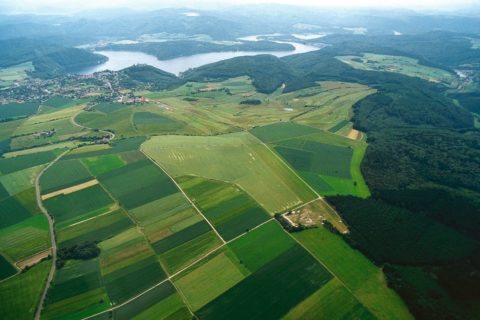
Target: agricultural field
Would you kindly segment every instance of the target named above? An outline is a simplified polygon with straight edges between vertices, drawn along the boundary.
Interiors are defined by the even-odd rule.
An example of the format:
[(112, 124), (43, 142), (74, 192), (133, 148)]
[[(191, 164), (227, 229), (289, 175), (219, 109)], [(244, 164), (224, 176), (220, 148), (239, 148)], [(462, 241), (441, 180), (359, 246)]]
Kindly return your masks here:
[(254, 201), (250, 196), (237, 186), (219, 181), (208, 180), (197, 177), (188, 176), (178, 178), (181, 187), (195, 203), (206, 217), (214, 226), (225, 240), (230, 240), (266, 221), (270, 218), (269, 214)]
[[(144, 103), (132, 104), (97, 102), (92, 98), (78, 99), (56, 96), (35, 105), (21, 107), (13, 113), (5, 108), (4, 117), (22, 119), (9, 121), (0, 129), (0, 137), (8, 151), (0, 161), (0, 280), (0, 288), (24, 294), (25, 298), (12, 306), (24, 310), (15, 314), (9, 306), (0, 306), (0, 315), (12, 313), (19, 319), (32, 317), (51, 264), (51, 247), (48, 221), (37, 206), (36, 191), (42, 204), (53, 219), (58, 260), (41, 314), (43, 319), (213, 319), (280, 319), (315, 318), (319, 313), (326, 318), (390, 319), (396, 311), (400, 320), (410, 318), (399, 298), (387, 288), (382, 271), (321, 225), (327, 221), (341, 233), (349, 233), (349, 227), (320, 196), (345, 194), (368, 197), (369, 191), (360, 172), (360, 165), (367, 146), (361, 133), (356, 134), (351, 122), (353, 104), (376, 91), (364, 85), (323, 81), (312, 87), (287, 93), (279, 89), (271, 94), (258, 93), (248, 77), (239, 77), (219, 82), (189, 82), (175, 89), (158, 92), (136, 92), (148, 100)], [(313, 228), (290, 235), (273, 216), (287, 213), (291, 222)], [(99, 129), (111, 131), (112, 140), (94, 140), (107, 134)], [(359, 264), (362, 270), (350, 270), (351, 264)], [(385, 310), (378, 310), (383, 303), (388, 305)]]
[[(76, 124), (72, 119), (85, 107), (84, 100), (75, 100), (68, 103), (65, 108), (59, 107), (40, 107), (48, 110), (45, 110), (28, 118), (19, 125), (13, 132), (11, 138), (10, 147), (12, 150), (23, 149), (68, 141), (88, 138), (93, 140), (98, 134)], [(58, 105), (59, 101), (55, 101), (54, 105)]]
[(2, 302), (0, 305), (0, 318), (5, 319), (32, 319), (48, 273), (51, 263), (50, 261), (45, 261), (36, 265), (26, 272), (18, 274), (14, 277), (0, 283), (0, 299)]
[(39, 105), (40, 104), (33, 102), (29, 103), (13, 103), (0, 105), (0, 119), (3, 120), (19, 118), (27, 117), (34, 114), (38, 111)]
[(27, 78), (28, 76), (27, 72), (35, 71), (32, 62), (27, 62), (6, 68), (0, 69), (0, 87), (8, 87), (18, 81), (21, 81)]
[(143, 151), (151, 157), (175, 177), (186, 175), (196, 175), (201, 177), (234, 183), (240, 187), (270, 213), (282, 211), (306, 201), (312, 200), (316, 195), (292, 172), (262, 143), (246, 132), (209, 137), (171, 136), (163, 136), (153, 137), (142, 146)]
[[(388, 287), (382, 271), (359, 252), (352, 248), (339, 236), (332, 233), (323, 227), (303, 231), (295, 234), (294, 237), (304, 246), (332, 272), (344, 285), (359, 303), (363, 304), (375, 318), (384, 319), (410, 319), (411, 316), (403, 302), (396, 294), (393, 290)], [(328, 295), (346, 294), (345, 292), (339, 293), (336, 289), (332, 288), (325, 293), (319, 293), (319, 296)], [(343, 300), (334, 300), (333, 303), (337, 304), (336, 309), (344, 310)], [(320, 307), (312, 303), (304, 302), (309, 305), (307, 309)], [(316, 303), (322, 303), (322, 300), (317, 301)], [(291, 311), (295, 315), (295, 309)], [(306, 310), (298, 310), (303, 313)]]
[(366, 149), (366, 143), (361, 141), (355, 141), (329, 132), (318, 130), (298, 124), (291, 123), (287, 124), (275, 124), (265, 127), (254, 128), (251, 133), (261, 140), (267, 143), (291, 166), (295, 169), (304, 180), (320, 194), (325, 195), (349, 194), (367, 198), (370, 194), (361, 174), (360, 169), (360, 164)]
[[(366, 86), (356, 84), (337, 82), (319, 82), (317, 86), (288, 93), (267, 95), (256, 92), (249, 79), (244, 77), (228, 80), (224, 82), (203, 84), (195, 83), (190, 83), (173, 91), (167, 95), (153, 95), (152, 98), (157, 98), (173, 117), (182, 117), (187, 116), (191, 119), (193, 111), (195, 116), (194, 126), (202, 133), (226, 133), (279, 122), (284, 122), (295, 119), (297, 121), (310, 124), (326, 130), (336, 126), (341, 122), (348, 123), (352, 117), (351, 108), (354, 103), (375, 91)], [(250, 105), (244, 102), (255, 100), (261, 103), (257, 105)], [(217, 122), (212, 129), (212, 119)], [(172, 93), (177, 95), (172, 97)]]
[(364, 53), (363, 56), (340, 56), (336, 58), (342, 61), (357, 69), (398, 73), (413, 77), (417, 77), (431, 82), (440, 83), (453, 88), (458, 81), (455, 75), (445, 70), (422, 65), (417, 59), (401, 56), (384, 55), (369, 53)]

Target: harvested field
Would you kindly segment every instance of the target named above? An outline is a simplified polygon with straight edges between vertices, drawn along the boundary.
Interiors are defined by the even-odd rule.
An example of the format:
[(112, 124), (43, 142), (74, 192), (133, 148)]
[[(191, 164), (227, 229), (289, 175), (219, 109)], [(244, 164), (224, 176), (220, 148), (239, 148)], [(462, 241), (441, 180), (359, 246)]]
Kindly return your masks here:
[(73, 186), (43, 195), (41, 196), (42, 200), (46, 200), (53, 197), (60, 195), (67, 195), (71, 193), (85, 189), (98, 184), (98, 180), (94, 179), (89, 181)]

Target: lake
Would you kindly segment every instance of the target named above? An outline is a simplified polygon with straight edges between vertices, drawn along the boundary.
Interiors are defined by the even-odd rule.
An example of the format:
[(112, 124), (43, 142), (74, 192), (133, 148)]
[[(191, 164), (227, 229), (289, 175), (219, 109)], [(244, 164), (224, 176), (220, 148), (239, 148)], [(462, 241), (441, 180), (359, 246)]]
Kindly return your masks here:
[(108, 57), (108, 61), (102, 64), (82, 70), (79, 74), (89, 74), (100, 71), (107, 70), (117, 71), (131, 66), (137, 64), (147, 64), (176, 75), (189, 69), (231, 58), (242, 56), (250, 56), (262, 54), (270, 54), (279, 57), (295, 54), (310, 52), (319, 49), (318, 47), (292, 42), (286, 42), (294, 46), (296, 50), (288, 51), (272, 51), (268, 52), (260, 51), (243, 51), (217, 52), (198, 54), (166, 60), (159, 60), (154, 56), (140, 52), (130, 51), (96, 51), (95, 53), (101, 54)]

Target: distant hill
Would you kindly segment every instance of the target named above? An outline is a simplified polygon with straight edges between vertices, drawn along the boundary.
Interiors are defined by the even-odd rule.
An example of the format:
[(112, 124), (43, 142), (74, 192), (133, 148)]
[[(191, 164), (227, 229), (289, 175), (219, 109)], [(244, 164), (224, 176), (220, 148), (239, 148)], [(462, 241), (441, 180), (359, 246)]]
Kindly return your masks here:
[(82, 49), (60, 46), (56, 44), (38, 40), (14, 39), (0, 41), (0, 67), (7, 67), (30, 61), (36, 70), (31, 75), (42, 78), (49, 78), (61, 75), (70, 72), (74, 72), (87, 67), (105, 62), (108, 58)]
[(192, 70), (186, 71), (183, 75), (184, 79), (192, 81), (220, 81), (239, 76), (248, 76), (253, 79), (253, 84), (259, 92), (266, 93), (270, 93), (281, 87), (284, 83), (287, 87), (291, 84), (303, 81), (283, 60), (271, 55), (258, 55), (252, 56), (240, 57), (226, 60), (203, 66)]
[(149, 65), (135, 65), (120, 71), (119, 72), (122, 86), (129, 88), (140, 88), (158, 90), (168, 89), (178, 85), (182, 84), (184, 81), (175, 76), (175, 75), (156, 68)]
[(162, 60), (202, 53), (234, 51), (292, 51), (296, 48), (292, 45), (287, 43), (280, 43), (269, 41), (252, 41), (228, 45), (203, 41), (184, 40), (182, 41), (150, 42), (131, 44), (112, 44), (97, 48), (103, 50), (136, 51), (140, 51), (157, 57)]

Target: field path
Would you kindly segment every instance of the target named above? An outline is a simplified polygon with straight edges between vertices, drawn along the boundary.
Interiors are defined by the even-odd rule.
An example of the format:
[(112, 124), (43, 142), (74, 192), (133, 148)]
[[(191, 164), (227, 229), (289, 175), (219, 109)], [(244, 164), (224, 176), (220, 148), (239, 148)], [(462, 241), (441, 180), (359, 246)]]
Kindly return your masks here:
[(108, 140), (110, 141), (114, 139), (115, 137), (115, 133), (106, 130), (102, 130), (97, 128), (92, 128), (84, 126), (78, 123), (75, 119), (83, 110), (81, 110), (81, 111), (75, 114), (70, 118), (70, 122), (75, 126), (93, 131), (96, 130), (100, 132), (108, 134), (109, 136)]
[(341, 217), (339, 213), (315, 190), (298, 174), (297, 173), (293, 168), (276, 153), (266, 144), (252, 134), (253, 137), (259, 141), (259, 143), (263, 144), (265, 148), (266, 148), (280, 161), (299, 179), (311, 190), (316, 194), (318, 198), (312, 200), (306, 203), (300, 204), (300, 205), (293, 208), (292, 210), (297, 210), (317, 200), (319, 200), (323, 202), (323, 203), (340, 217)]
[(57, 251), (57, 247), (55, 239), (54, 226), (54, 220), (50, 215), (47, 210), (43, 205), (41, 195), (40, 183), (40, 179), (44, 172), (47, 170), (69, 151), (69, 149), (61, 154), (46, 166), (37, 176), (35, 180), (35, 184), (36, 196), (37, 205), (42, 212), (46, 217), (48, 221), (49, 225), (50, 238), (51, 242), (52, 263), (46, 283), (40, 299), (37, 306), (35, 314), (35, 320), (39, 320), (40, 318), (46, 296), (54, 275), (56, 268)]
[[(86, 320), (94, 318), (100, 315), (105, 313), (110, 312), (123, 306), (133, 301), (166, 282), (171, 280), (180, 274), (198, 263), (213, 253), (219, 250), (228, 244), (244, 236), (254, 230), (261, 227), (265, 224), (275, 220), (275, 218), (271, 218), (258, 225), (251, 229), (247, 232), (245, 232), (230, 240), (225, 242), (221, 245), (213, 249), (202, 256), (185, 267), (171, 275), (166, 278), (153, 286), (123, 302), (110, 308), (84, 318), (81, 320)], [(172, 281), (172, 285), (174, 285), (180, 295), (181, 291), (177, 289), (174, 283)]]

